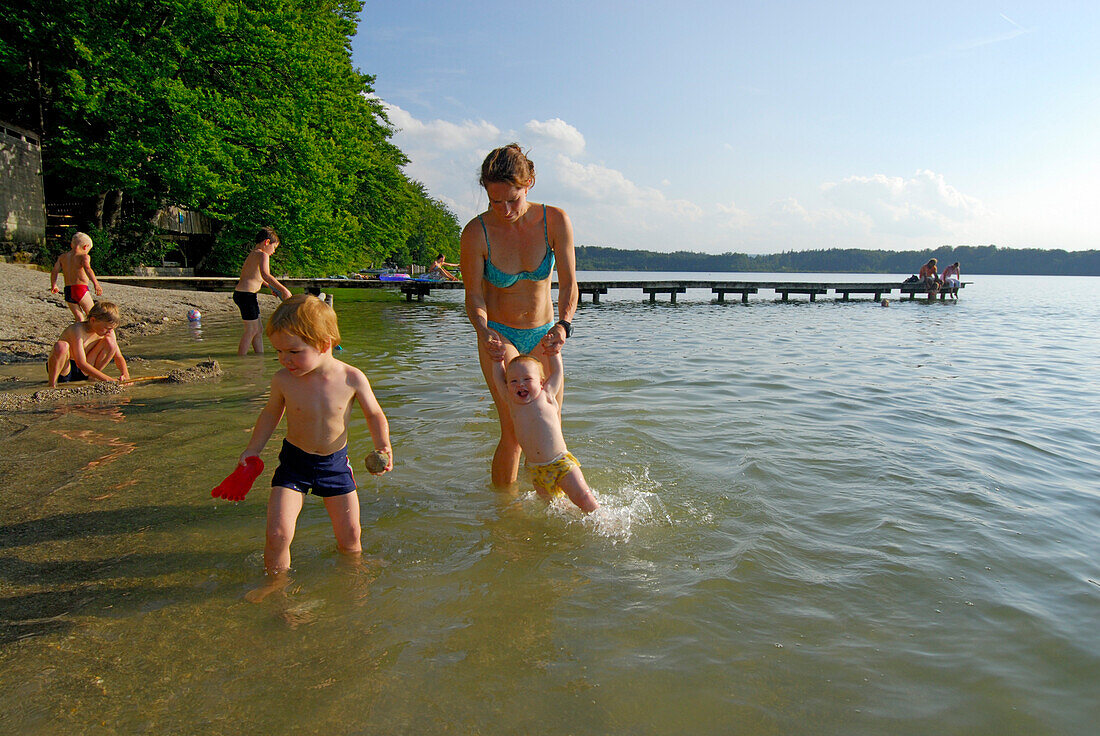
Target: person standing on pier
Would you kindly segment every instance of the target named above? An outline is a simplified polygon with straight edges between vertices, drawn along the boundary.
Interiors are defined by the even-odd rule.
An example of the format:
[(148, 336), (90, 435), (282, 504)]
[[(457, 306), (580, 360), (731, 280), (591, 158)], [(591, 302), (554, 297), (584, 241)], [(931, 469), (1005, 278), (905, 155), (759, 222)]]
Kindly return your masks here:
[[(480, 182), (489, 197), (488, 209), (469, 222), (462, 231), (460, 261), (467, 315), (476, 332), (480, 366), (497, 408), (502, 433), (492, 461), (492, 482), (502, 488), (516, 482), (521, 452), (505, 395), (497, 387), (493, 377), (494, 365), (522, 354), (530, 354), (542, 363), (547, 374), (551, 373), (548, 356), (559, 353), (572, 332), (572, 321), (578, 302), (572, 227), (567, 214), (559, 208), (531, 202), (526, 198), (535, 181), (535, 167), (516, 143), (490, 151), (482, 164)], [(550, 285), (556, 264), (559, 287), (556, 323)], [(564, 383), (558, 385), (556, 398), (559, 411), (563, 400)]]

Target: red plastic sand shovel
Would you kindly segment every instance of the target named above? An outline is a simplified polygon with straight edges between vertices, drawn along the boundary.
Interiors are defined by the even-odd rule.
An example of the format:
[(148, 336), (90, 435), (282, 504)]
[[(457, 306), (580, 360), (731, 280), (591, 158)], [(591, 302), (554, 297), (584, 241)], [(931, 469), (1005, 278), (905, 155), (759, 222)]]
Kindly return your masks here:
[(239, 501), (243, 500), (257, 478), (264, 471), (264, 462), (258, 457), (253, 456), (246, 459), (244, 465), (238, 464), (231, 474), (224, 479), (217, 487), (213, 489), (211, 495), (216, 498), (220, 497), (230, 501)]

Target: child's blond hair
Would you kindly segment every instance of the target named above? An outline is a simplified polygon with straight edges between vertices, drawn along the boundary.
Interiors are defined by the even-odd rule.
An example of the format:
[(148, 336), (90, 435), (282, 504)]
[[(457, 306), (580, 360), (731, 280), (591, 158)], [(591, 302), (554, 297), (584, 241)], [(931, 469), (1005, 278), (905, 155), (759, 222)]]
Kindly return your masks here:
[(89, 311), (87, 315), (88, 320), (95, 320), (104, 324), (109, 324), (117, 326), (120, 322), (120, 315), (117, 306), (113, 302), (105, 301), (97, 301)]
[(274, 332), (283, 332), (297, 336), (319, 351), (323, 351), (340, 343), (340, 335), (335, 312), (325, 302), (309, 294), (297, 294), (283, 301), (270, 318), (264, 333), (270, 338)]
[(70, 246), (79, 248), (90, 247), (93, 242), (90, 236), (83, 232), (76, 232), (73, 236), (71, 240)]
[(509, 361), (506, 367), (506, 371), (519, 361), (529, 361), (535, 364), (538, 368), (540, 376), (544, 381), (546, 378), (545, 368), (540, 360), (528, 354), (522, 354), (514, 357)]

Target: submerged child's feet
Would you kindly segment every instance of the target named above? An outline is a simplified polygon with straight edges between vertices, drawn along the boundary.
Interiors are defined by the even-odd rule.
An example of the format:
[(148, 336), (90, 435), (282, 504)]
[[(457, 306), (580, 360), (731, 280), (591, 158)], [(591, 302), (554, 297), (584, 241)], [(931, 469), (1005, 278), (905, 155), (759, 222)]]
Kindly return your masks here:
[(254, 603), (261, 603), (269, 596), (274, 593), (280, 593), (284, 591), (291, 581), (288, 569), (273, 573), (265, 573), (266, 580), (264, 585), (245, 594), (245, 600)]

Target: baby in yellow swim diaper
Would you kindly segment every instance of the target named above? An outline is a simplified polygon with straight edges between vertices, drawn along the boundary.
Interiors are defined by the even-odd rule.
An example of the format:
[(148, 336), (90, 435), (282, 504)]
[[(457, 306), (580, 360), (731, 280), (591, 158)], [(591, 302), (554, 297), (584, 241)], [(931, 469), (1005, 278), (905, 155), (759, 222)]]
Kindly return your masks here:
[(505, 394), (517, 440), (527, 459), (527, 465), (531, 472), (535, 489), (540, 495), (549, 496), (561, 491), (586, 514), (599, 507), (585, 480), (579, 462), (567, 449), (562, 433), (557, 394), (563, 384), (563, 365), (560, 353), (544, 355), (550, 370), (546, 374), (542, 361), (530, 355), (521, 355), (512, 359), (505, 367), (503, 359), (494, 366), (493, 379), (499, 392)]

